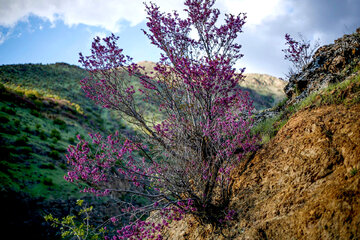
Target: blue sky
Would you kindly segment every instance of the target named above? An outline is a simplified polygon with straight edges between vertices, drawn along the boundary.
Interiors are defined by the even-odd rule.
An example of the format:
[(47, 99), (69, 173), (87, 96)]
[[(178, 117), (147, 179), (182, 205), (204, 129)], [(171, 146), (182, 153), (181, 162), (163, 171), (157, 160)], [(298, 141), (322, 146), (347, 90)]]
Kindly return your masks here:
[[(37, 63), (45, 63), (66, 62), (72, 64), (77, 64), (79, 51), (89, 55), (92, 38), (98, 35), (105, 36), (113, 32), (120, 37), (119, 46), (123, 48), (125, 53), (133, 57), (135, 62), (144, 60), (157, 61), (160, 52), (154, 47), (149, 42), (140, 29), (146, 28), (146, 17), (142, 0), (42, 0), (0, 0), (0, 64)], [(294, 36), (300, 32), (309, 40), (314, 40), (319, 38), (322, 44), (327, 44), (347, 33), (353, 33), (360, 24), (360, 0), (222, 0), (218, 0), (216, 6), (224, 13), (233, 13), (246, 12), (248, 17), (243, 33), (239, 38), (239, 43), (243, 45), (244, 58), (239, 61), (237, 67), (246, 67), (246, 72), (266, 73), (279, 77), (284, 77), (289, 65), (283, 60), (284, 36), (286, 32)], [(181, 0), (154, 0), (164, 12), (175, 9), (181, 12), (183, 8)]]
[[(11, 28), (0, 27), (0, 31), (5, 35), (10, 31), (9, 37), (0, 45), (0, 64), (37, 63), (47, 63), (64, 62), (72, 64), (78, 64), (78, 53), (82, 52), (89, 55), (92, 39), (96, 36), (105, 36), (111, 34), (111, 31), (103, 28), (81, 24), (70, 26), (65, 25), (63, 21), (58, 20), (53, 23), (36, 16), (32, 15), (24, 22), (20, 22)], [(141, 22), (135, 27), (131, 27), (129, 22), (125, 21), (121, 24), (122, 28), (118, 35), (122, 36), (118, 42), (125, 53), (134, 57), (134, 61), (140, 61), (144, 60), (157, 61), (160, 52), (150, 44), (146, 36), (142, 33), (141, 29), (146, 28), (145, 22)]]

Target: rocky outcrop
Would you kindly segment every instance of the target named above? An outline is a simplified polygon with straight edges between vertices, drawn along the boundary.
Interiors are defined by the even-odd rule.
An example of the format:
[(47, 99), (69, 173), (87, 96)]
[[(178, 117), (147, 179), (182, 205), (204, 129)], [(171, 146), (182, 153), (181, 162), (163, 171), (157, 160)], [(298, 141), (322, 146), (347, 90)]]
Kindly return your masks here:
[(289, 100), (288, 103), (291, 104), (296, 103), (308, 96), (312, 92), (317, 91), (327, 86), (331, 83), (342, 81), (348, 76), (352, 74), (353, 70), (360, 67), (360, 28), (358, 28), (354, 34), (349, 35), (345, 35), (341, 38), (335, 40), (334, 44), (326, 45), (319, 48), (314, 55), (311, 62), (303, 68), (302, 72), (293, 76), (289, 79), (289, 83), (285, 86), (284, 90)]

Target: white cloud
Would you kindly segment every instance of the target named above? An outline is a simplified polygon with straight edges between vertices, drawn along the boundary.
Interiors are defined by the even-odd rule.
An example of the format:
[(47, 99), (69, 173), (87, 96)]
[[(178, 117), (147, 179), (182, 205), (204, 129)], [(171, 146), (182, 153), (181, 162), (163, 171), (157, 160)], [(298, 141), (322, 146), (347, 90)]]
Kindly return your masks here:
[[(0, 32), (0, 45), (4, 43), (6, 40), (10, 38), (13, 33), (13, 29), (10, 29), (6, 32)], [(16, 37), (20, 37), (19, 35)]]
[[(119, 32), (121, 29), (121, 21), (128, 21), (132, 27), (146, 19), (146, 14), (144, 9), (143, 0), (108, 0), (104, 1), (96, 0), (0, 0), (0, 26), (12, 27), (20, 21), (24, 21), (32, 14), (49, 21), (53, 24), (57, 20), (62, 20), (66, 25), (71, 26), (79, 24), (101, 27), (112, 32)], [(239, 12), (248, 12), (248, 24), (260, 24), (264, 18), (273, 16), (282, 12), (279, 4), (280, 0), (219, 0), (217, 5), (225, 8), (226, 12), (231, 12), (235, 14)], [(182, 1), (176, 0), (154, 0), (160, 6), (162, 11), (166, 11), (177, 10), (181, 13), (184, 7)]]
[(240, 12), (247, 14), (247, 25), (257, 25), (261, 24), (264, 19), (269, 18), (274, 18), (280, 15), (285, 13), (285, 6), (282, 0), (227, 0), (223, 0), (223, 5), (225, 8), (226, 12), (229, 12), (233, 14), (237, 14)]
[[(121, 21), (129, 22), (132, 27), (145, 20), (146, 16), (143, 0), (108, 0), (104, 1), (96, 0), (0, 0), (0, 26), (11, 27), (15, 26), (20, 21), (25, 21), (31, 14), (49, 21), (54, 24), (56, 20), (62, 20), (66, 25), (71, 26), (79, 24), (101, 27), (107, 30), (115, 33), (121, 31)], [(162, 10), (167, 11), (174, 9), (182, 9), (182, 3), (175, 0), (158, 0), (154, 1), (160, 5)]]
[(1, 31), (0, 34), (0, 45), (6, 40), (4, 35)]
[(7, 27), (12, 27), (20, 21), (26, 20), (31, 14), (49, 21), (54, 24), (56, 20), (62, 20), (66, 25), (71, 26), (79, 24), (83, 24), (93, 26), (98, 26), (113, 32), (120, 32), (120, 21), (128, 21), (131, 25), (135, 25), (139, 23), (144, 19), (145, 15), (141, 1), (115, 0), (100, 1), (92, 0), (16, 0), (0, 0), (0, 25)]

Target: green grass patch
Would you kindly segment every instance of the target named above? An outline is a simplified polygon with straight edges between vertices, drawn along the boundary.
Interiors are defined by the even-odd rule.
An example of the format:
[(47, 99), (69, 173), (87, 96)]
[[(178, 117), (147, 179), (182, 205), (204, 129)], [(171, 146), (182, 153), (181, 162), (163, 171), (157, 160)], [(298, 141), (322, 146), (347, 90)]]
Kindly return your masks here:
[[(278, 115), (272, 118), (267, 119), (261, 122), (255, 126), (252, 130), (253, 134), (258, 134), (262, 139), (262, 143), (267, 143), (270, 139), (274, 137), (279, 130), (283, 127), (291, 116), (295, 113), (305, 108), (312, 106), (317, 107), (325, 105), (338, 104), (344, 104), (347, 106), (360, 103), (360, 74), (358, 74), (342, 82), (329, 85), (328, 87), (324, 89), (319, 92), (314, 92), (297, 104), (288, 106)], [(282, 109), (285, 104), (287, 100), (285, 99), (281, 102), (273, 109)]]
[(360, 74), (358, 74), (346, 80), (339, 83), (330, 84), (328, 87), (319, 92), (315, 92), (311, 94), (306, 98), (296, 105), (295, 107), (297, 111), (313, 105), (317, 107), (319, 106), (335, 104), (337, 105), (341, 104), (350, 105), (355, 104), (360, 102), (360, 98), (359, 94), (353, 97), (354, 98), (349, 98), (349, 95), (355, 93), (360, 92)]
[(265, 120), (259, 123), (252, 129), (252, 133), (260, 136), (262, 140), (261, 143), (264, 144), (270, 141), (270, 139), (274, 137), (280, 128), (274, 126), (279, 120), (280, 119), (280, 115), (279, 115), (272, 118), (265, 119)]

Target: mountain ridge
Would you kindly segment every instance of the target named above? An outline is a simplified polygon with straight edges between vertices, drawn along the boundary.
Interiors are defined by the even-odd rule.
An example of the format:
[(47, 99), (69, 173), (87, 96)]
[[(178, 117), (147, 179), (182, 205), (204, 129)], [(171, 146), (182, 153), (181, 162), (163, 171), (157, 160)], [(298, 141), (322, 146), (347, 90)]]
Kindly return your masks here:
[[(285, 81), (276, 77), (267, 74), (251, 73), (245, 73), (243, 81), (239, 82), (239, 86), (244, 90), (249, 92), (250, 96), (254, 101), (254, 105), (257, 110), (261, 110), (272, 107), (286, 97), (284, 90), (286, 83)], [(144, 71), (148, 73), (154, 72), (153, 68), (155, 67), (156, 63), (149, 61), (142, 61), (137, 63), (139, 66), (144, 67)]]

